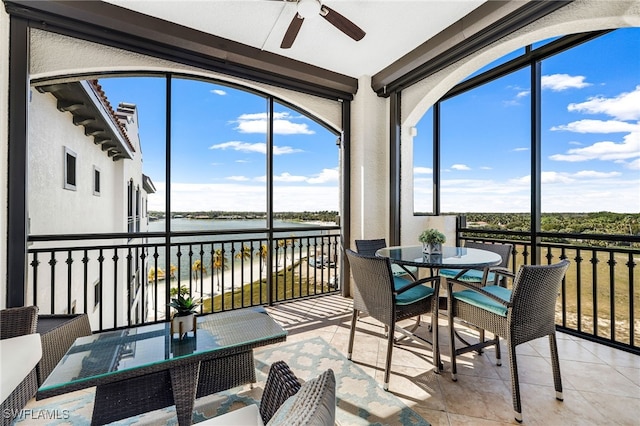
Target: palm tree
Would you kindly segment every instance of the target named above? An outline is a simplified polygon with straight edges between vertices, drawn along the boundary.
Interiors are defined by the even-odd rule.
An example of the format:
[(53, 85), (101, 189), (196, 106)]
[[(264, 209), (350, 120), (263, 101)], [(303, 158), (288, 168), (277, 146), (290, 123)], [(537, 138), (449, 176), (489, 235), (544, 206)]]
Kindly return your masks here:
[(197, 279), (199, 275), (205, 276), (208, 272), (206, 267), (202, 263), (200, 259), (196, 259), (198, 260), (195, 260), (192, 266), (192, 269), (194, 277), (195, 278)]
[(252, 255), (252, 252), (251, 247), (248, 246), (243, 244), (241, 250), (234, 256), (238, 259), (243, 259), (247, 260), (251, 259)]
[(260, 257), (261, 261), (260, 266), (260, 276), (262, 279), (262, 273), (265, 268), (266, 270), (266, 263), (268, 252), (268, 248), (266, 244), (262, 244), (259, 248), (257, 252), (257, 253)]
[(220, 283), (220, 275), (222, 269), (228, 269), (228, 260), (224, 254), (222, 249), (216, 249), (213, 254), (212, 259), (212, 264), (213, 268), (216, 272), (218, 290), (220, 291), (221, 288)]

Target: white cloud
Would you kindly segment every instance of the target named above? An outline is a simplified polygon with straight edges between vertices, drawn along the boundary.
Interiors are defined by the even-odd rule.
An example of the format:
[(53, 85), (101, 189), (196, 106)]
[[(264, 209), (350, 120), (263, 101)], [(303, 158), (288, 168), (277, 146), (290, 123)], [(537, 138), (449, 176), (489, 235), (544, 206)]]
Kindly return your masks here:
[[(542, 174), (543, 185), (542, 190), (542, 212), (586, 212), (601, 211), (605, 205), (607, 210), (618, 212), (636, 212), (640, 210), (640, 196), (637, 178), (625, 178), (621, 175), (595, 176), (591, 171), (584, 171), (571, 174), (548, 171)], [(487, 212), (487, 200), (491, 200), (490, 210), (502, 212), (530, 212), (530, 176), (524, 176), (519, 178), (505, 181), (461, 179), (442, 179), (442, 212)], [(421, 196), (416, 198), (415, 202), (417, 210), (428, 211), (431, 207), (430, 182), (425, 182), (426, 187), (415, 191)], [(571, 186), (567, 191), (567, 184)]]
[(225, 179), (235, 181), (248, 181), (249, 179), (248, 177), (244, 176), (230, 176), (225, 178)]
[(238, 159), (240, 160), (235, 160), (236, 163), (249, 163), (249, 161), (247, 160)]
[(307, 181), (310, 184), (322, 184), (330, 182), (339, 182), (339, 172), (338, 168), (334, 168), (330, 169), (325, 168), (317, 175), (313, 177), (308, 178)]
[(451, 169), (462, 171), (471, 170), (471, 168), (466, 165), (462, 164), (453, 164), (451, 167)]
[(212, 93), (221, 96), (225, 96), (227, 94), (224, 90), (218, 89), (214, 89), (210, 91)]
[(640, 131), (625, 135), (622, 143), (618, 143), (610, 141), (602, 141), (583, 148), (577, 148), (569, 149), (566, 154), (557, 154), (549, 157), (552, 160), (559, 161), (576, 162), (592, 160), (615, 161), (621, 161), (634, 159), (640, 157)]
[(433, 170), (432, 168), (424, 167), (414, 167), (413, 171), (414, 175), (423, 174), (433, 174)]
[(627, 163), (626, 167), (629, 169), (634, 170), (640, 170), (640, 158), (637, 159), (632, 161), (628, 163)]
[[(286, 182), (307, 183), (313, 185), (320, 184), (333, 183), (331, 182), (337, 183), (339, 179), (339, 172), (337, 167), (332, 169), (324, 169), (318, 174), (312, 176), (294, 175), (287, 172), (284, 172), (274, 177), (274, 182)], [(266, 182), (266, 176), (261, 176), (253, 179), (260, 182)]]
[[(296, 123), (292, 120), (301, 119), (305, 118), (301, 116), (293, 116), (287, 112), (281, 112), (273, 114), (273, 130), (274, 134), (281, 134), (285, 135), (298, 134), (315, 134), (315, 132), (309, 128), (307, 123)], [(242, 133), (257, 133), (266, 134), (267, 130), (267, 113), (256, 113), (252, 114), (241, 114), (234, 123), (238, 123), (234, 129)]]
[(589, 98), (586, 102), (569, 104), (568, 111), (573, 111), (591, 114), (595, 114), (602, 113), (613, 117), (619, 120), (640, 120), (640, 85), (637, 85), (633, 91), (622, 93), (614, 98), (596, 97)]
[(528, 96), (530, 93), (530, 91), (528, 90), (523, 90), (525, 91), (521, 91), (516, 94), (516, 98), (520, 98)]
[[(266, 143), (250, 143), (238, 141), (230, 141), (210, 146), (209, 149), (220, 149), (224, 150), (229, 149), (246, 153), (255, 153), (266, 154)], [(303, 150), (294, 148), (287, 146), (273, 146), (273, 155), (279, 155), (290, 154), (299, 152), (303, 152)]]
[(288, 172), (284, 172), (279, 175), (274, 175), (273, 178), (274, 182), (305, 182), (308, 178), (304, 176), (298, 176), (292, 175)]
[(557, 92), (566, 90), (572, 88), (578, 88), (578, 89), (586, 87), (591, 86), (591, 84), (584, 81), (586, 77), (582, 76), (571, 76), (567, 74), (553, 74), (551, 75), (546, 75), (541, 77), (541, 85), (542, 89), (549, 89)]
[(602, 172), (591, 170), (583, 170), (572, 175), (578, 178), (590, 178), (603, 179), (620, 176), (622, 173), (614, 171), (610, 172)]
[[(266, 211), (266, 190), (264, 185), (252, 185), (228, 183), (222, 184), (197, 184), (173, 183), (171, 188), (173, 211), (184, 211), (220, 210), (229, 211)], [(300, 211), (339, 210), (339, 191), (337, 186), (283, 186), (274, 186), (275, 211)], [(163, 211), (165, 199), (166, 185), (163, 181), (156, 183), (157, 192), (149, 195), (149, 209)]]
[(515, 148), (511, 151), (516, 152), (529, 151), (530, 148), (526, 147), (518, 147), (516, 148)]
[(564, 125), (554, 126), (549, 130), (556, 131), (568, 131), (578, 133), (615, 133), (640, 131), (640, 124), (629, 123), (627, 122), (615, 120), (609, 120), (605, 121), (599, 120), (585, 119), (577, 121)]

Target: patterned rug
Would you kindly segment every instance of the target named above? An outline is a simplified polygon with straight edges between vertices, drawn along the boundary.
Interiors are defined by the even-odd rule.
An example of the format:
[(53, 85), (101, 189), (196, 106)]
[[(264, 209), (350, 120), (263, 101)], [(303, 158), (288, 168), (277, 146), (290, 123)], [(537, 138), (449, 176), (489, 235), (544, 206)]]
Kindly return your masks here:
[[(308, 340), (282, 345), (274, 348), (256, 351), (255, 356), (257, 382), (252, 388), (248, 385), (198, 399), (195, 404), (193, 419), (194, 423), (200, 422), (246, 405), (258, 403), (270, 365), (277, 360), (284, 360), (300, 380), (307, 381), (328, 368), (333, 369), (336, 377), (337, 408), (336, 415), (337, 424), (345, 426), (370, 425), (406, 425), (429, 426), (427, 422), (390, 392), (385, 392), (376, 381), (319, 336)], [(85, 390), (39, 401), (32, 400), (27, 406), (30, 416), (21, 419), (16, 423), (22, 426), (31, 424), (44, 425), (89, 425), (93, 406), (93, 390)], [(146, 425), (177, 425), (174, 407), (169, 407), (112, 423), (119, 426)], [(56, 413), (55, 419), (37, 418), (39, 412)]]

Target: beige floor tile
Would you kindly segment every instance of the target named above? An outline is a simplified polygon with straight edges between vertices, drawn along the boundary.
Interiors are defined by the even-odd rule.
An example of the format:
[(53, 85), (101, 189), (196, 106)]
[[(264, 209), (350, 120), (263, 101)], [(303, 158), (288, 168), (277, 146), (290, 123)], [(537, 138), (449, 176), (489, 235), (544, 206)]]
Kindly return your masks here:
[[(595, 363), (603, 363), (603, 361), (591, 351), (586, 349), (581, 343), (574, 340), (563, 339), (561, 340), (557, 339), (559, 359), (564, 360), (577, 361)], [(539, 355), (548, 358), (551, 356), (549, 342), (548, 338), (541, 338), (531, 342), (531, 345), (538, 351)]]
[(504, 381), (497, 379), (481, 378), (470, 376), (458, 376), (458, 380), (455, 382), (448, 380), (443, 380), (440, 382), (447, 413), (462, 414), (466, 416), (474, 417), (503, 422), (509, 422), (512, 417), (512, 407), (510, 387), (506, 385)]
[(635, 396), (630, 393), (633, 389), (637, 390), (637, 386), (630, 380), (614, 368), (608, 365), (579, 362), (566, 362), (561, 361), (561, 369), (563, 380), (567, 380), (576, 390), (592, 392), (596, 390), (602, 393), (621, 396)]
[(640, 369), (640, 356), (636, 355), (609, 347), (597, 343), (584, 340), (582, 340), (578, 343), (587, 350), (595, 355), (604, 362), (615, 367), (628, 367)]
[(593, 405), (582, 396), (580, 392), (572, 390), (565, 390), (563, 393), (564, 401), (559, 401), (555, 399), (555, 392), (553, 388), (546, 387), (535, 385), (521, 384), (521, 392), (523, 423), (529, 426), (568, 425), (599, 425), (612, 424), (595, 409)]
[[(539, 356), (518, 355), (517, 359), (519, 382), (522, 383), (553, 387), (554, 385), (553, 376), (553, 372), (550, 360)], [(502, 379), (510, 382), (511, 378), (510, 366), (508, 360), (501, 367), (497, 368), (497, 372)], [(573, 385), (566, 380), (562, 383), (564, 389), (574, 389)], [(561, 365), (561, 376), (562, 374), (562, 363)]]
[(597, 392), (588, 392), (584, 391), (579, 393), (588, 401), (588, 403), (600, 413), (601, 413), (606, 423), (620, 425), (638, 425), (640, 422), (638, 418), (638, 414), (640, 409), (640, 395), (636, 395), (637, 398), (610, 395)]
[(640, 399), (640, 368), (624, 367), (614, 367), (615, 369), (627, 378), (637, 386), (636, 393)]

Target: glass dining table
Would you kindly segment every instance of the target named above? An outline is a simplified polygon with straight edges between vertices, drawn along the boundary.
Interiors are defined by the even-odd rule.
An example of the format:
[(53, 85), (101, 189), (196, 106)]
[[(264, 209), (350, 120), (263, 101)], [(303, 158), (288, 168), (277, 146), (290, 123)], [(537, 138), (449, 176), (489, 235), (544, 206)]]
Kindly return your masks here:
[[(430, 268), (432, 277), (436, 275), (440, 269), (457, 269), (463, 272), (470, 269), (482, 269), (500, 264), (502, 260), (499, 254), (486, 250), (462, 247), (442, 246), (442, 254), (425, 254), (422, 250), (422, 245), (414, 245), (410, 246), (393, 246), (382, 248), (376, 251), (376, 256), (389, 258), (393, 264), (406, 268), (410, 266), (420, 268)], [(447, 299), (448, 295), (439, 295), (438, 304), (440, 310), (447, 310)], [(456, 336), (464, 343), (468, 346), (468, 343), (456, 333)], [(442, 365), (438, 355), (438, 361), (437, 365)]]
[(391, 262), (403, 266), (414, 266), (420, 268), (445, 269), (482, 269), (488, 267), (499, 265), (501, 262), (501, 257), (496, 253), (490, 251), (478, 249), (461, 247), (443, 246), (441, 254), (427, 254), (423, 253), (421, 245), (413, 245), (411, 246), (393, 246), (380, 249), (376, 252), (376, 256), (389, 258)]

